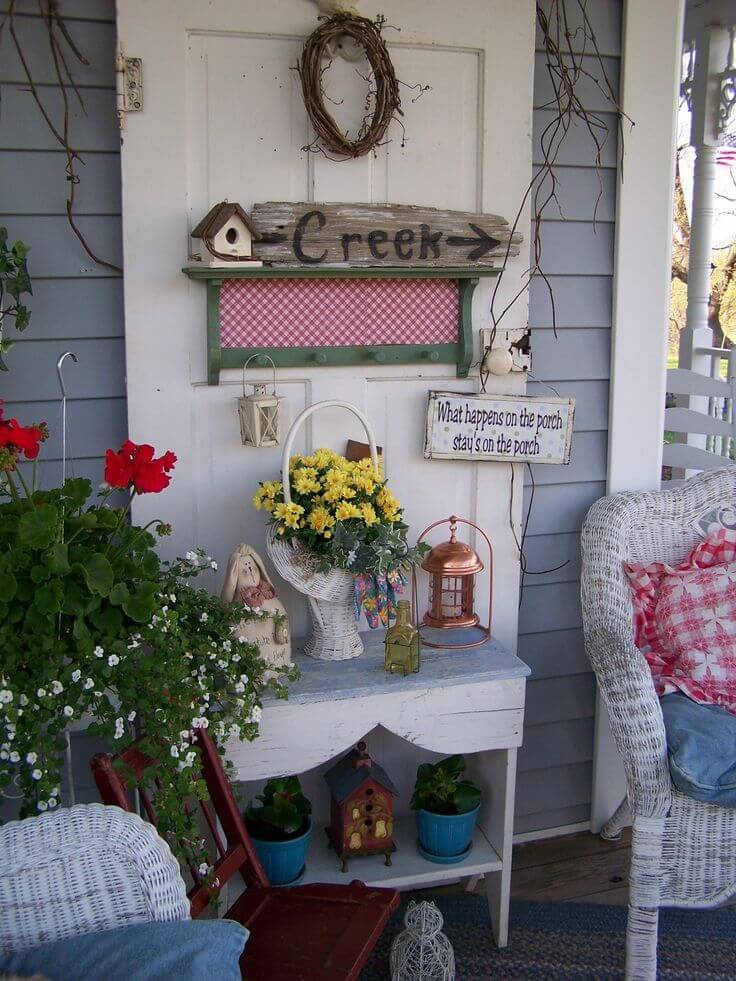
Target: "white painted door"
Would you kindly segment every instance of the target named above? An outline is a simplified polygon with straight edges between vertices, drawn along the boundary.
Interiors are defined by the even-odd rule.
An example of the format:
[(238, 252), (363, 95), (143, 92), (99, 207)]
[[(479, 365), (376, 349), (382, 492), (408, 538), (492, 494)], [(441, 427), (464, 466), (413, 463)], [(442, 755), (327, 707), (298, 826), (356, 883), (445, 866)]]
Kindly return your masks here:
[[(128, 407), (131, 438), (176, 451), (179, 459), (170, 490), (160, 497), (139, 499), (135, 517), (142, 522), (158, 515), (175, 524), (169, 550), (177, 555), (198, 544), (222, 562), (235, 544), (244, 540), (262, 548), (265, 536), (264, 518), (249, 505), (256, 483), (279, 473), (280, 449), (245, 449), (240, 443), (235, 406), (240, 374), (224, 371), (220, 386), (207, 387), (205, 365), (205, 289), (179, 271), (187, 262), (190, 230), (213, 203), (227, 197), (249, 209), (254, 202), (273, 200), (392, 202), (494, 212), (513, 218), (530, 176), (534, 11), (533, 0), (454, 0), (450, 3), (392, 0), (381, 6), (365, 0), (360, 12), (371, 17), (382, 11), (398, 29), (385, 31), (400, 79), (432, 86), (418, 99), (416, 90), (402, 86), (405, 134), (393, 123), (389, 142), (367, 157), (339, 163), (303, 149), (312, 138), (294, 69), (302, 41), (317, 25), (317, 6), (312, 0), (118, 0), (119, 36), (125, 54), (143, 58), (144, 110), (127, 118), (122, 147)], [(474, 390), (478, 378), (458, 383), (448, 366), (433, 366), (292, 369), (279, 372), (279, 391), (287, 397), (291, 419), (306, 405), (325, 398), (346, 398), (366, 410), (385, 449), (388, 472), (415, 534), (431, 521), (454, 512), (478, 521), (489, 531), (496, 553), (494, 632), (512, 650), (516, 643), (518, 560), (509, 520), (510, 468), (505, 464), (424, 461), (421, 437), (428, 389)], [(332, 410), (315, 416), (295, 447), (327, 445), (343, 451), (346, 437), (361, 437), (352, 416)], [(362, 113), (356, 66), (336, 61), (330, 91), (346, 100), (335, 110), (346, 124)], [(477, 288), (473, 317), (476, 331), (488, 324), (489, 283)], [(298, 633), (304, 622), (304, 602), (284, 586), (284, 596)], [(523, 253), (506, 279), (503, 296), (514, 294), (527, 263)], [(523, 379), (511, 375), (494, 385), (493, 391), (520, 392)], [(526, 324), (526, 305), (521, 302), (507, 325)], [(518, 523), (521, 500), (517, 499), (512, 513)]]

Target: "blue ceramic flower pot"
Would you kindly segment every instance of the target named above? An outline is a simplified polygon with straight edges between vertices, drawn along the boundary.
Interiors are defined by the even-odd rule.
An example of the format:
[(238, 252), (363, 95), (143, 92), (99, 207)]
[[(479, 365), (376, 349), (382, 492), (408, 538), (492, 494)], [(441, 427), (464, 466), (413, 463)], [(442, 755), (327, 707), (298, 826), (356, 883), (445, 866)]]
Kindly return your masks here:
[(299, 837), (284, 841), (271, 841), (254, 838), (251, 839), (271, 885), (285, 885), (293, 882), (298, 879), (305, 865), (312, 831), (311, 818), (307, 830)]
[(480, 807), (480, 803), (474, 810), (458, 815), (443, 815), (420, 809), (415, 812), (420, 846), (425, 857), (432, 861), (444, 862), (453, 858), (460, 860), (469, 850)]

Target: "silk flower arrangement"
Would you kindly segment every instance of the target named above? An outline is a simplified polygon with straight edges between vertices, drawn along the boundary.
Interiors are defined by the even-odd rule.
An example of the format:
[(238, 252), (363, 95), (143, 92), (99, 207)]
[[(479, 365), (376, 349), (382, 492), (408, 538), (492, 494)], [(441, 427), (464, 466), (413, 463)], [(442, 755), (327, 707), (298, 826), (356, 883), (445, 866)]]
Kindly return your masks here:
[(286, 540), (300, 552), (306, 568), (323, 575), (337, 569), (346, 571), (354, 580), (355, 617), (363, 610), (370, 627), (376, 627), (394, 617), (395, 594), (402, 591), (406, 583), (406, 573), (423, 555), (427, 548), (409, 546), (401, 505), (369, 458), (354, 462), (324, 447), (309, 456), (296, 455), (289, 461), (290, 502), (285, 501), (281, 481), (262, 482), (253, 499), (254, 507), (267, 510), (272, 538)]
[[(264, 666), (256, 645), (236, 642), (231, 633), (236, 623), (265, 614), (231, 606), (190, 583), (192, 577), (217, 565), (199, 550), (172, 563), (162, 562), (155, 551), (156, 537), (171, 534), (171, 527), (158, 519), (141, 528), (129, 523), (129, 507), (136, 494), (159, 493), (169, 485), (177, 457), (170, 451), (157, 456), (152, 446), (126, 441), (119, 450), (106, 452), (105, 479), (98, 503), (91, 503), (92, 487), (87, 479), (71, 479), (53, 490), (35, 490), (33, 475), (22, 472), (35, 460), (48, 433), (45, 425), (23, 426), (15, 419), (4, 419), (0, 405), (0, 796), (22, 797), (22, 817), (58, 807), (67, 726), (85, 717), (94, 719), (89, 728), (114, 749), (140, 734), (142, 751), (157, 760), (156, 786), (152, 787), (160, 828), (175, 848), (177, 839), (187, 840), (185, 859), (205, 878), (208, 873), (193, 809), (182, 808), (183, 799), (208, 796), (198, 773), (199, 752), (191, 731), (208, 727), (221, 751), (228, 734), (250, 741), (258, 736)], [(114, 492), (129, 494), (124, 506), (114, 506)], [(271, 682), (278, 695), (286, 697), (285, 687)]]

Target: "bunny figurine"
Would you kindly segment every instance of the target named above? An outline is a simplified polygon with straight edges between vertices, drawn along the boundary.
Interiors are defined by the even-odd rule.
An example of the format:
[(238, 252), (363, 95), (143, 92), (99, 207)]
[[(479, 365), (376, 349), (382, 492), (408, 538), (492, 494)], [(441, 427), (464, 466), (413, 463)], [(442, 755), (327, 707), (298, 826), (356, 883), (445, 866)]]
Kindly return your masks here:
[(220, 596), (227, 603), (239, 603), (251, 609), (269, 615), (257, 620), (241, 621), (234, 630), (234, 635), (258, 646), (262, 657), (270, 670), (266, 674), (273, 677), (287, 670), (292, 664), (290, 631), (286, 609), (278, 597), (260, 556), (252, 547), (246, 544), (239, 544), (229, 558), (225, 580)]

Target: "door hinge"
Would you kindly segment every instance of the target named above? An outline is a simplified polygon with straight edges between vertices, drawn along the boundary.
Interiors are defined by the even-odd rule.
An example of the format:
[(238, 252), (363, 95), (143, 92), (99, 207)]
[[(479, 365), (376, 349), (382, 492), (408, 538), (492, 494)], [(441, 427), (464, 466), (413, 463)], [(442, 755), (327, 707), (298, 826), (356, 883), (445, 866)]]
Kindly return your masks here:
[(120, 128), (124, 128), (126, 114), (143, 110), (143, 95), (142, 58), (126, 57), (119, 46), (116, 59), (116, 78), (117, 112)]

